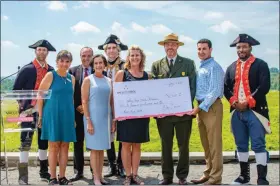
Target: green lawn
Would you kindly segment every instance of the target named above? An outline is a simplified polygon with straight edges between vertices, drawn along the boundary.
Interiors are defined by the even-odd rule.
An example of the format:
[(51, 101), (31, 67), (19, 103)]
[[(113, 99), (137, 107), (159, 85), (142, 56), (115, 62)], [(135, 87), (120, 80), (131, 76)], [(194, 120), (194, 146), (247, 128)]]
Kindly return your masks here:
[[(272, 129), (272, 134), (268, 135), (266, 139), (267, 143), (267, 150), (271, 151), (272, 150), (279, 151), (279, 91), (271, 91), (267, 96), (269, 108), (270, 112), (269, 111), (271, 125)], [(231, 151), (235, 150), (233, 135), (230, 131), (230, 124), (229, 119), (230, 115), (229, 110), (229, 105), (227, 101), (223, 99), (224, 108), (223, 129), (223, 151)], [(154, 119), (151, 119), (150, 126), (150, 142), (142, 145), (142, 152), (157, 152), (161, 151), (160, 139), (158, 133), (156, 123)], [(190, 143), (190, 151), (195, 152), (199, 151), (203, 151), (200, 140), (197, 124), (196, 120), (194, 118), (193, 122), (193, 126), (191, 138)], [(7, 143), (7, 147), (8, 151), (17, 151), (20, 143), (20, 134), (18, 133), (11, 134), (10, 132), (6, 134)], [(37, 147), (37, 138), (38, 137), (34, 136), (34, 142), (32, 146), (32, 151), (36, 151)], [(173, 147), (174, 151), (178, 151), (177, 143), (176, 142), (176, 138), (174, 138), (174, 145)], [(73, 146), (71, 143), (70, 151), (73, 151)], [(3, 145), (1, 145), (1, 151), (3, 151)], [(3, 135), (1, 132), (1, 139), (3, 139)]]

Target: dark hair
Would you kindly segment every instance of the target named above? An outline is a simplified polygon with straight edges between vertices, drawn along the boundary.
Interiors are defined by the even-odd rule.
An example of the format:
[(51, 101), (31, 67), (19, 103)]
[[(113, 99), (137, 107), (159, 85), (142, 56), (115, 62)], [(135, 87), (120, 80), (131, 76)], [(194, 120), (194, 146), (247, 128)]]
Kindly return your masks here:
[(65, 50), (61, 50), (57, 55), (56, 59), (57, 63), (59, 59), (65, 58), (69, 59), (70, 62), (72, 62), (72, 58), (73, 60), (72, 55), (69, 51)]
[(202, 43), (207, 43), (209, 48), (212, 48), (212, 42), (208, 39), (203, 38), (205, 39), (200, 39), (197, 43), (197, 44)]
[(97, 55), (94, 55), (90, 62), (90, 65), (93, 69), (94, 71), (94, 59), (100, 57), (101, 57), (106, 68), (107, 64), (107, 60), (104, 55), (100, 54), (95, 54)]
[(92, 56), (94, 54), (93, 51), (94, 50), (90, 47), (84, 46), (86, 47), (83, 47), (80, 51), (80, 56), (83, 49), (90, 49), (92, 53)]

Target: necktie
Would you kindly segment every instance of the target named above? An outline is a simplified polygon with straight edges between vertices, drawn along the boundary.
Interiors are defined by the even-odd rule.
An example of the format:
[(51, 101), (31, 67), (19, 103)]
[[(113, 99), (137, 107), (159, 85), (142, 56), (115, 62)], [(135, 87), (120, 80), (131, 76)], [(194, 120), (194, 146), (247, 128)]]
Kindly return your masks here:
[(173, 67), (173, 59), (170, 59), (170, 65), (169, 63), (170, 69), (170, 71)]
[(84, 77), (85, 79), (88, 75), (88, 68), (83, 69), (85, 70)]

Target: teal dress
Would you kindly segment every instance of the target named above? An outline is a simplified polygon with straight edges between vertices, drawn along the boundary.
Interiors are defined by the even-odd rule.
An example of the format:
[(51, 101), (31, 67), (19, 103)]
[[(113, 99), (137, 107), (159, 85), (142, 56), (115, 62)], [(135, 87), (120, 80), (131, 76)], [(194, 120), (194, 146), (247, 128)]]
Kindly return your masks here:
[(43, 112), (42, 117), (42, 121), (41, 140), (47, 140), (52, 142), (56, 142), (60, 141), (65, 142), (76, 142), (75, 122), (73, 96), (74, 92), (73, 91), (72, 79), (70, 74), (68, 72), (66, 77), (59, 76), (56, 71), (52, 71), (53, 75), (53, 80), (51, 85), (49, 89), (52, 90), (51, 98), (44, 100)]

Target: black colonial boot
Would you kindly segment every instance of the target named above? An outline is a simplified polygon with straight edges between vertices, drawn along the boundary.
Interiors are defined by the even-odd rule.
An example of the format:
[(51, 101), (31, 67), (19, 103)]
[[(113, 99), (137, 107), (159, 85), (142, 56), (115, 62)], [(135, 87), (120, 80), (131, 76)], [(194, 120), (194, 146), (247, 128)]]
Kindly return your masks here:
[(117, 175), (117, 167), (115, 161), (114, 163), (110, 163), (110, 166), (108, 168), (108, 172), (103, 176), (106, 177), (111, 177), (115, 175)]
[(40, 160), (40, 170), (39, 172), (41, 181), (44, 181), (49, 182), (50, 178), (50, 174), (48, 172), (48, 160)]
[(241, 172), (238, 178), (237, 178), (230, 184), (239, 184), (237, 185), (244, 184), (249, 184), (250, 180), (250, 164), (247, 162), (240, 162), (240, 166)]
[(18, 167), (19, 175), (18, 184), (21, 185), (28, 185), (28, 163), (18, 163)]
[(126, 176), (125, 171), (121, 162), (120, 164), (119, 162), (118, 167), (117, 173), (121, 178), (125, 178)]
[(269, 183), (266, 178), (267, 174), (267, 165), (265, 166), (259, 164), (258, 166), (257, 164), (257, 169), (258, 175), (257, 184), (260, 185), (269, 185)]

